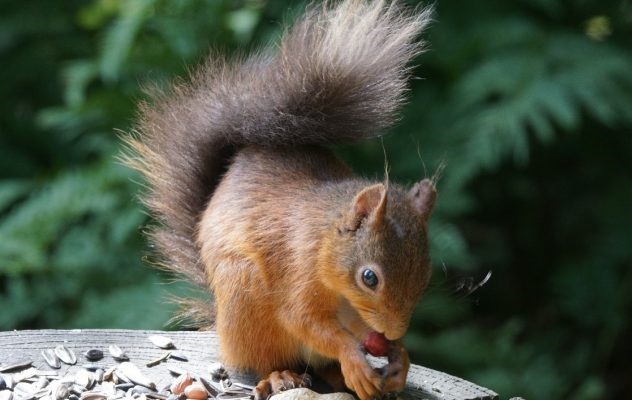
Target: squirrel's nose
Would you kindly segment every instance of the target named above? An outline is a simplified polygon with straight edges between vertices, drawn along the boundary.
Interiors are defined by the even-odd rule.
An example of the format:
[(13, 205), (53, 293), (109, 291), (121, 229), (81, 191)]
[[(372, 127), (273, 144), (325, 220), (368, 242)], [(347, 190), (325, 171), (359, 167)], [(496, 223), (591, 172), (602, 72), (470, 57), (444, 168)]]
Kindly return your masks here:
[(387, 330), (384, 334), (384, 335), (389, 341), (393, 341), (401, 339), (404, 336), (405, 332), (401, 332), (393, 330)]
[(407, 323), (403, 324), (399, 323), (401, 324), (392, 324), (385, 330), (384, 335), (389, 341), (399, 340), (400, 339), (404, 336), (407, 330), (408, 325)]

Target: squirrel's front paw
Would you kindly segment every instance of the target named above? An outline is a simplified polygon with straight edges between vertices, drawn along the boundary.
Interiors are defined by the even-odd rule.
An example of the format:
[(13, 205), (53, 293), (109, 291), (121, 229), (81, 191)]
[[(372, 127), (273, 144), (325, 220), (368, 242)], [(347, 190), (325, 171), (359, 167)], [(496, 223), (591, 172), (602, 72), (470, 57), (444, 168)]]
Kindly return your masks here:
[(287, 370), (281, 372), (277, 371), (272, 372), (267, 378), (260, 381), (254, 389), (254, 396), (255, 400), (265, 400), (271, 396), (286, 390), (302, 387), (311, 387), (311, 377), (308, 373), (300, 374)]
[(388, 358), (389, 362), (390, 363), (383, 368), (384, 386), (384, 392), (388, 393), (395, 392), (401, 392), (405, 387), (407, 375), (410, 365), (409, 357), (407, 352), (400, 343), (397, 343), (389, 349)]
[(382, 393), (382, 379), (378, 372), (369, 365), (365, 357), (360, 351), (347, 354), (340, 359), (342, 373), (347, 387), (354, 391), (361, 400), (369, 400), (381, 397)]

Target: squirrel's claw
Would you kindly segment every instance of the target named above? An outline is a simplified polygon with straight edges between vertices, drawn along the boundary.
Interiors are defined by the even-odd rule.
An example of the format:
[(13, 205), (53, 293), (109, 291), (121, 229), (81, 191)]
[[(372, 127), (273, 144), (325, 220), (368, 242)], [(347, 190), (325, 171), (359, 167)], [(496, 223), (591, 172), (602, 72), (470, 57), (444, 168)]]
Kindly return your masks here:
[(310, 387), (312, 382), (310, 375), (306, 373), (302, 374), (298, 374), (289, 370), (285, 370), (281, 372), (277, 371), (272, 372), (266, 379), (262, 379), (257, 385), (254, 390), (254, 396), (255, 400), (266, 400), (271, 396), (286, 390), (301, 387)]
[(391, 392), (401, 392), (405, 387), (407, 375), (410, 365), (409, 357), (407, 352), (400, 342), (396, 342), (391, 348), (388, 356), (389, 364), (384, 367), (382, 372), (384, 380), (384, 391), (388, 393)]
[(368, 363), (362, 353), (358, 353), (356, 357), (349, 357), (340, 360), (343, 374), (346, 386), (355, 392), (358, 397), (362, 400), (370, 400), (382, 397), (382, 388), (383, 384), (381, 376)]

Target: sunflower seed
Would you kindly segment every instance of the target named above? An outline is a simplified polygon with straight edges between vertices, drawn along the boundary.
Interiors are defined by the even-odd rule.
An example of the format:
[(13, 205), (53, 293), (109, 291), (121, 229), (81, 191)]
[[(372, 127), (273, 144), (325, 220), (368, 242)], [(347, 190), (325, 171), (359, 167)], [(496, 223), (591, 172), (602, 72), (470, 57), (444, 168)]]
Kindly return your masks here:
[(26, 369), (17, 373), (13, 374), (13, 378), (18, 382), (29, 380), (37, 375), (38, 370), (32, 367), (27, 369)]
[(76, 384), (73, 384), (69, 389), (72, 393), (78, 396), (80, 396), (86, 389), (84, 386)]
[(41, 351), (41, 353), (43, 357), (46, 362), (51, 368), (58, 369), (61, 367), (61, 363), (59, 359), (55, 353), (53, 349), (46, 349)]
[(180, 351), (172, 351), (170, 354), (170, 358), (175, 359), (181, 361), (187, 362), (188, 360), (188, 359), (184, 353)]
[(130, 359), (129, 358), (125, 353), (119, 346), (113, 344), (109, 346), (109, 351), (113, 358), (118, 361), (127, 361)]
[(15, 387), (13, 391), (16, 396), (20, 399), (25, 400), (29, 400), (34, 398), (36, 390), (31, 384), (23, 382), (18, 382)]
[(113, 377), (113, 373), (117, 367), (113, 367), (115, 366), (107, 368), (104, 372), (103, 379), (106, 381), (111, 381)]
[(46, 388), (41, 388), (34, 393), (34, 397), (38, 399), (40, 399), (48, 395), (48, 389)]
[(92, 390), (94, 391), (98, 391), (106, 395), (106, 396), (113, 395), (115, 392), (114, 384), (110, 382), (105, 382), (105, 381), (95, 386)]
[(159, 335), (152, 335), (147, 338), (152, 342), (152, 343), (158, 347), (163, 349), (167, 349), (174, 348), (174, 346), (173, 341), (169, 338), (165, 336)]
[(166, 365), (167, 370), (173, 375), (178, 376), (187, 373), (187, 371), (177, 366), (173, 365)]
[(95, 371), (94, 372), (94, 378), (97, 383), (101, 384), (103, 381), (104, 374), (104, 370), (100, 368)]
[(117, 367), (117, 371), (121, 371), (130, 381), (138, 385), (141, 385), (149, 388), (155, 390), (157, 385), (149, 379), (139, 370), (137, 366), (129, 362), (123, 362)]
[(57, 381), (53, 381), (49, 386), (49, 392), (52, 400), (62, 400), (68, 397), (70, 393), (68, 384)]
[(12, 392), (9, 390), (1, 390), (0, 393), (0, 400), (12, 400), (13, 398), (13, 392)]
[(171, 353), (172, 352), (167, 352), (165, 353), (159, 357), (151, 361), (146, 364), (147, 367), (152, 367), (156, 365), (169, 358)]
[(37, 377), (45, 377), (49, 379), (57, 379), (59, 378), (58, 371), (41, 370), (34, 368), (32, 368), (32, 373)]
[(219, 381), (220, 387), (223, 392), (229, 391), (232, 385), (232, 381), (230, 379), (226, 378)]
[(113, 375), (113, 381), (118, 384), (121, 383), (130, 383), (130, 379), (120, 370), (118, 368), (114, 370)]
[(75, 383), (88, 389), (91, 389), (94, 383), (94, 375), (90, 372), (84, 369), (80, 369), (75, 375)]
[(84, 355), (87, 360), (90, 361), (97, 361), (103, 358), (103, 351), (96, 349), (91, 349), (87, 351), (86, 351)]
[(135, 386), (134, 384), (130, 382), (128, 382), (124, 383), (116, 384), (115, 387), (116, 389), (120, 389), (124, 391), (126, 391)]
[(105, 400), (107, 397), (104, 393), (91, 391), (81, 393), (80, 400)]
[(57, 357), (63, 362), (67, 364), (72, 365), (76, 364), (77, 360), (75, 355), (74, 352), (63, 345), (57, 345), (59, 346), (55, 347), (54, 351)]
[(121, 390), (117, 390), (115, 394), (110, 397), (109, 396), (109, 400), (116, 400), (125, 398), (126, 394), (127, 393)]
[(148, 394), (155, 393), (155, 390), (142, 386), (138, 385), (136, 385), (130, 389), (130, 391), (133, 395), (136, 394), (143, 394), (147, 395)]
[(155, 393), (151, 392), (153, 393), (148, 393), (147, 392), (146, 397), (153, 399), (160, 400), (167, 400), (168, 396), (164, 394)]
[(2, 376), (5, 382), (6, 386), (7, 389), (12, 390), (14, 387), (16, 382), (15, 381), (15, 380), (11, 374), (0, 374), (0, 376)]
[(255, 388), (254, 386), (245, 384), (238, 382), (233, 382), (233, 385), (249, 391), (253, 391)]
[(32, 361), (22, 361), (16, 363), (7, 365), (0, 367), (0, 372), (11, 372), (25, 369), (31, 367), (32, 363)]
[(202, 377), (199, 377), (199, 380), (204, 386), (209, 393), (214, 396), (217, 396), (220, 392), (216, 386), (210, 381)]
[(60, 383), (65, 384), (68, 386), (74, 384), (74, 376), (72, 375), (66, 375), (62, 377), (59, 380)]
[(39, 390), (45, 388), (47, 385), (48, 387), (49, 382), (47, 378), (43, 376), (40, 376), (34, 384), (34, 387)]

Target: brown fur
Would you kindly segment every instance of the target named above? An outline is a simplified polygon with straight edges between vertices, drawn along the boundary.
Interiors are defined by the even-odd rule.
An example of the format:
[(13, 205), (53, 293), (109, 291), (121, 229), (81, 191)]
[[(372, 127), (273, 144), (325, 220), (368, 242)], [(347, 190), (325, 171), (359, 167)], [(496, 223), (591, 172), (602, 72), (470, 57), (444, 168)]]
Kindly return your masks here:
[[(413, 309), (430, 277), (426, 225), (435, 197), (433, 182), (424, 179), (409, 192), (400, 186), (356, 178), (325, 146), (374, 136), (394, 121), (405, 91), (406, 63), (421, 50), (421, 43), (414, 40), (429, 19), (429, 10), (413, 15), (397, 5), (380, 1), (348, 0), (311, 8), (284, 36), (276, 53), (269, 49), (244, 60), (226, 61), (214, 56), (192, 76), (190, 82), (176, 84), (164, 94), (157, 94), (153, 105), (142, 105), (136, 134), (126, 139), (130, 148), (126, 160), (145, 175), (150, 189), (145, 201), (161, 224), (151, 236), (165, 258), (164, 265), (214, 293), (217, 312), (216, 324), (225, 361), (233, 366), (252, 369), (263, 375), (278, 370), (309, 364), (326, 368), (331, 376), (331, 363), (338, 360), (346, 385), (364, 399), (386, 390), (402, 389), (409, 362), (399, 340), (405, 332)], [(369, 331), (383, 332), (394, 343), (389, 351), (391, 362), (383, 378), (367, 365), (359, 345)], [(361, 273), (368, 266), (376, 272), (379, 284), (372, 290), (362, 283)]]

